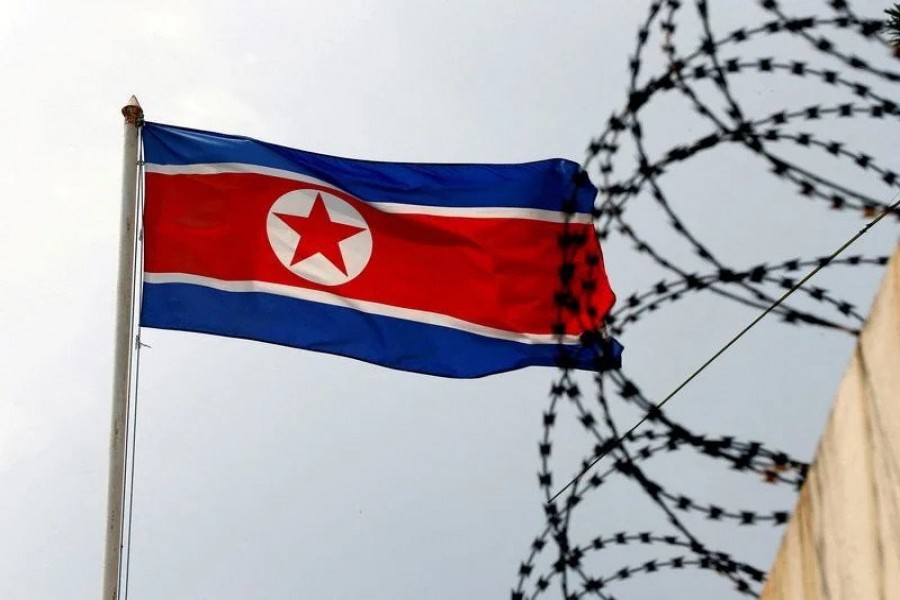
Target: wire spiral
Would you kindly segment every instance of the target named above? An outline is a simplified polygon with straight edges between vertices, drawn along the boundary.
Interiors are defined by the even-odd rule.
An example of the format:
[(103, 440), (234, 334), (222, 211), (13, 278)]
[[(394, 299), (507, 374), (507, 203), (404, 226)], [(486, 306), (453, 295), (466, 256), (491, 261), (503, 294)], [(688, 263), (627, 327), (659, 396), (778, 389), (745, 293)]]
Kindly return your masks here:
[[(769, 308), (781, 291), (797, 286), (797, 273), (812, 268), (882, 267), (887, 256), (799, 258), (734, 265), (702, 238), (678, 207), (683, 201), (666, 180), (683, 165), (718, 151), (743, 151), (792, 194), (834, 211), (853, 211), (866, 218), (889, 209), (900, 221), (900, 213), (886, 200), (900, 193), (900, 176), (889, 166), (890, 158), (870, 155), (849, 141), (829, 139), (820, 132), (800, 129), (850, 119), (876, 120), (885, 128), (900, 125), (900, 110), (894, 89), (900, 77), (882, 19), (862, 17), (844, 0), (823, 1), (821, 14), (795, 16), (776, 0), (758, 0), (759, 22), (718, 33), (707, 0), (654, 0), (638, 29), (624, 105), (608, 118), (605, 129), (589, 142), (581, 176), (594, 179), (599, 190), (593, 214), (598, 239), (626, 241), (663, 276), (656, 284), (620, 298), (616, 309), (584, 326), (617, 336), (674, 303), (706, 292), (754, 309)], [(671, 570), (700, 569), (725, 579), (739, 595), (758, 596), (766, 576), (763, 569), (705, 543), (693, 520), (742, 526), (781, 525), (788, 521), (788, 511), (723, 506), (662, 484), (648, 473), (647, 464), (689, 450), (737, 472), (754, 475), (762, 483), (798, 490), (806, 475), (808, 464), (760, 442), (700, 433), (668, 416), (623, 370), (602, 371), (594, 376), (590, 392), (561, 355), (559, 375), (552, 384), (538, 447), (540, 460), (537, 476), (546, 523), (521, 562), (511, 596), (513, 600), (535, 599), (556, 590), (566, 600), (590, 596), (612, 600), (621, 581)], [(670, 532), (621, 532), (596, 536), (586, 543), (576, 544), (573, 518), (590, 494), (616, 479), (634, 483), (666, 519)], [(838, 291), (822, 285), (805, 285), (792, 300), (774, 309), (784, 322), (858, 335), (866, 315)], [(560, 287), (555, 296), (559, 324), (592, 304), (592, 272), (579, 280), (573, 262), (583, 241), (573, 234), (560, 237)], [(557, 496), (551, 459), (563, 409), (570, 412), (592, 441), (571, 486)], [(686, 141), (666, 146), (650, 136), (648, 113), (676, 102), (684, 103), (702, 131)], [(762, 110), (743, 91), (751, 77), (756, 84), (792, 89), (799, 82), (824, 88), (829, 101)], [(636, 202), (654, 207), (681, 248), (653, 241), (652, 228), (633, 213)], [(616, 566), (606, 549), (627, 547), (683, 553)], [(645, 415), (649, 427), (623, 437), (613, 404), (632, 406)], [(761, 42), (794, 43), (798, 58), (756, 53)], [(583, 340), (588, 347), (604, 340), (602, 336)], [(597, 459), (608, 454), (606, 461), (589, 470)], [(838, 162), (842, 169), (820, 166)], [(662, 52), (651, 56), (654, 43)]]

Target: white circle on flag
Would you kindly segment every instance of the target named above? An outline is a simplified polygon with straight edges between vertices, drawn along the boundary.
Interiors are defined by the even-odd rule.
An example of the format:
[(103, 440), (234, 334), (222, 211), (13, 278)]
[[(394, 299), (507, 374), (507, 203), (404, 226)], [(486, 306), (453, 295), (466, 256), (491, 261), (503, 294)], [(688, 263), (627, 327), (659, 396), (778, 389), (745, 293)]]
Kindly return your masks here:
[(353, 280), (364, 270), (372, 255), (372, 236), (368, 225), (360, 213), (348, 202), (338, 195), (344, 193), (334, 190), (304, 188), (289, 192), (278, 198), (270, 208), (267, 219), (267, 232), (270, 245), (281, 263), (294, 274), (304, 279), (326, 286), (337, 286)]

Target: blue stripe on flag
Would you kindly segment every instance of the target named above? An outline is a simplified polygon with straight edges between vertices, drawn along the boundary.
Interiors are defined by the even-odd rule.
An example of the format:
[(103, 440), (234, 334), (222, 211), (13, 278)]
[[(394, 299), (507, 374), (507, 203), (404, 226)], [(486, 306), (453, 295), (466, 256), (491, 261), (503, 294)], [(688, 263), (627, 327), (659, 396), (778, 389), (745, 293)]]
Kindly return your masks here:
[(574, 212), (590, 213), (597, 191), (586, 178), (576, 178), (579, 168), (576, 163), (562, 159), (551, 159), (519, 164), (454, 164), (390, 163), (334, 157), (288, 148), (243, 137), (152, 123), (147, 123), (142, 130), (145, 161), (150, 164), (178, 166), (213, 163), (242, 163), (290, 171), (323, 180), (365, 201), (374, 202), (395, 202), (422, 206), (531, 208), (560, 211), (565, 200), (574, 199)]
[[(474, 378), (530, 366), (553, 366), (558, 364), (561, 352), (565, 352), (578, 368), (595, 369), (595, 354), (593, 350), (549, 344), (529, 344), (491, 338), (450, 328), (366, 313), (351, 309), (265, 293), (223, 291), (192, 284), (172, 283), (154, 284), (144, 283), (140, 326), (189, 331), (256, 340), (339, 355), (402, 370), (456, 378)], [(622, 347), (614, 343), (611, 362), (617, 364)]]

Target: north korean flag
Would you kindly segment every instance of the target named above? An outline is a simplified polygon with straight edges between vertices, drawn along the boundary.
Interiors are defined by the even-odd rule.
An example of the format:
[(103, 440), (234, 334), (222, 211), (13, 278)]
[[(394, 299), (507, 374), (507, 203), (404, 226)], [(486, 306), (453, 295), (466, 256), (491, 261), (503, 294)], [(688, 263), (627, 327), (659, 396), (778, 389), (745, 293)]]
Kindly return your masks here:
[[(387, 163), (339, 158), (291, 149), (247, 138), (150, 123), (142, 128), (144, 160), (144, 272), (140, 325), (250, 339), (346, 356), (398, 369), (451, 377), (476, 377), (532, 365), (567, 365), (592, 369), (618, 366), (621, 346), (595, 333), (614, 301), (590, 217), (596, 191), (572, 162), (558, 159), (511, 165), (483, 164), (464, 165)], [(583, 291), (575, 307), (561, 308), (558, 296), (565, 238), (586, 240), (566, 259)], [(565, 201), (575, 208), (574, 215), (560, 212)]]

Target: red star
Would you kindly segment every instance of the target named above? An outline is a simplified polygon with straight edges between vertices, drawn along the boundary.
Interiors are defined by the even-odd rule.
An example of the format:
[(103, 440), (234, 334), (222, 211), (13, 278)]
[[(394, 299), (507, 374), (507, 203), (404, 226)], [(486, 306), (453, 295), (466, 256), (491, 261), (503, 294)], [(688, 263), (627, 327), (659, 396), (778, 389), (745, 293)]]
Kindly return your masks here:
[(278, 218), (301, 236), (297, 245), (291, 262), (291, 266), (316, 254), (320, 254), (347, 276), (347, 269), (338, 243), (366, 230), (365, 228), (339, 223), (332, 221), (327, 211), (322, 196), (318, 193), (308, 217), (303, 217), (298, 215), (275, 213)]

